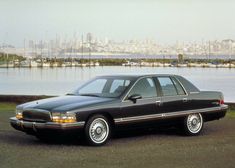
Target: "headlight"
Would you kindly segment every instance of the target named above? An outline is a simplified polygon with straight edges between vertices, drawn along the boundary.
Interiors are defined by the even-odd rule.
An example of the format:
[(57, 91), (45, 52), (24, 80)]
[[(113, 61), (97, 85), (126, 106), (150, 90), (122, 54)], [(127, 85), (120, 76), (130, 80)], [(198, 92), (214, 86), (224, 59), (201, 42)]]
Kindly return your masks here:
[(76, 122), (76, 114), (74, 113), (64, 113), (56, 112), (52, 112), (52, 120), (53, 122), (64, 123), (71, 123)]
[(16, 118), (18, 119), (22, 119), (23, 118), (22, 114), (23, 110), (17, 109), (16, 109), (15, 113), (16, 111)]

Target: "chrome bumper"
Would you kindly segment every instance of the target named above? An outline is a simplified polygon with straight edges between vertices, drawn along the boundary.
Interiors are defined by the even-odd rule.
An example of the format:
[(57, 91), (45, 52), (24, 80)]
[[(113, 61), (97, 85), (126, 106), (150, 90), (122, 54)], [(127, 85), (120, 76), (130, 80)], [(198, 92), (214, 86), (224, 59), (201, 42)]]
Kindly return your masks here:
[(221, 110), (227, 110), (228, 109), (228, 105), (224, 104), (220, 106), (221, 108)]
[(48, 122), (44, 123), (34, 122), (20, 120), (15, 117), (11, 117), (13, 118), (10, 118), (10, 122), (13, 128), (26, 132), (28, 130), (34, 130), (32, 131), (36, 132), (40, 130), (63, 130), (80, 129), (84, 127), (85, 123), (85, 121), (78, 122), (72, 123), (62, 123)]

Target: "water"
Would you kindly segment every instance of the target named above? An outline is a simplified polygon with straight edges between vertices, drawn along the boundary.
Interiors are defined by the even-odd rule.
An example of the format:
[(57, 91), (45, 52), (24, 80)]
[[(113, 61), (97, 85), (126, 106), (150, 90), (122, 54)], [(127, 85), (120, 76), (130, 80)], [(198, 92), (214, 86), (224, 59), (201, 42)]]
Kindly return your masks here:
[(235, 102), (235, 69), (221, 68), (187, 68), (165, 67), (134, 67), (112, 66), (105, 66), (103, 67), (88, 67), (80, 68), (81, 67), (52, 68), (0, 68), (0, 95), (6, 94), (9, 95), (13, 94), (16, 95), (62, 95), (67, 93), (73, 90), (82, 84), (89, 79), (95, 76), (100, 75), (106, 74), (127, 73), (156, 73), (173, 74), (177, 74), (181, 75), (185, 77), (194, 83), (199, 89), (204, 90), (209, 90), (222, 91), (224, 94), (226, 102)]

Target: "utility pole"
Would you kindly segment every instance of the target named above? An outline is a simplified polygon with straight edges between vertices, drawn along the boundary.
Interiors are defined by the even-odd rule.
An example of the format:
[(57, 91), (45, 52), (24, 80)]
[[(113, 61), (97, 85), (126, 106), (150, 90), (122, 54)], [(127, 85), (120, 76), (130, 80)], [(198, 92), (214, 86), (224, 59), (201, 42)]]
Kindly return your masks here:
[(82, 61), (81, 61), (83, 64), (83, 33), (81, 39), (82, 37), (81, 41), (82, 39), (82, 44), (81, 48), (82, 56), (81, 57)]
[(211, 50), (210, 39), (209, 41), (209, 49), (208, 58), (208, 62), (210, 62), (210, 56)]
[(230, 40), (230, 44), (229, 57), (229, 67), (231, 67), (231, 62), (232, 48), (232, 40)]
[[(6, 58), (8, 58), (6, 60), (7, 61), (7, 68), (9, 67), (8, 45), (7, 45), (7, 42), (6, 42), (5, 46), (6, 45)], [(6, 39), (7, 39), (8, 36), (8, 32), (6, 33)], [(6, 41), (8, 41), (6, 40)]]
[(9, 66), (9, 61), (8, 50), (7, 52), (8, 48), (8, 44), (7, 46), (6, 54), (7, 56), (7, 69)]
[(88, 41), (89, 39), (89, 68), (91, 65), (91, 61), (90, 63), (91, 55), (91, 37), (89, 37)]

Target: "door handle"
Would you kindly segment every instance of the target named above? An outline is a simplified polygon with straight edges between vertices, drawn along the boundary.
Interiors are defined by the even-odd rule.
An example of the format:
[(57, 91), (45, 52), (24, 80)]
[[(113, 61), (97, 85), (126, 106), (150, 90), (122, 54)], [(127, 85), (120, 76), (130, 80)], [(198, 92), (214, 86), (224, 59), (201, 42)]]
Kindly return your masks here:
[(158, 101), (157, 99), (156, 104), (160, 106), (161, 105), (161, 101), (159, 99)]
[(183, 98), (183, 102), (187, 102), (189, 100), (187, 98)]

